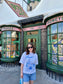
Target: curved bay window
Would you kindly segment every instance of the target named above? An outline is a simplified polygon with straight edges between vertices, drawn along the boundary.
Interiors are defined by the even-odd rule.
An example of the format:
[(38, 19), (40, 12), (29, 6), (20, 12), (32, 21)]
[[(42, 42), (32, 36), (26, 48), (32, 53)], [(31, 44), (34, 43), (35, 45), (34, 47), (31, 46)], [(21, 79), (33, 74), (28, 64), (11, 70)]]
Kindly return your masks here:
[(48, 40), (48, 62), (55, 65), (63, 66), (63, 22), (59, 22), (61, 23), (56, 23), (49, 26), (48, 26), (47, 30)]
[[(9, 62), (14, 61), (15, 61), (15, 58), (17, 61), (16, 57), (17, 59), (20, 55), (20, 37), (19, 39), (20, 35), (20, 32), (16, 31), (3, 31), (2, 34), (2, 59), (0, 60)], [(13, 61), (13, 59), (14, 59), (14, 60)]]

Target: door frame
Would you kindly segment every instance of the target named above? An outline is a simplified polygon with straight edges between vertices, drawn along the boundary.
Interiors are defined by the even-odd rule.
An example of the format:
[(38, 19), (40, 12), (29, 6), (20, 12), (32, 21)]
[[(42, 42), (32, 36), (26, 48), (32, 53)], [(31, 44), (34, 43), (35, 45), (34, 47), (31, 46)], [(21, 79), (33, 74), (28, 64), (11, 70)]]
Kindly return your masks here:
[[(38, 63), (37, 68), (42, 69), (42, 65), (41, 67), (42, 64), (41, 53), (41, 30), (32, 30), (34, 31), (38, 31), (38, 34), (34, 35), (29, 35), (28, 37), (27, 32), (31, 32), (29, 31), (25, 31), (24, 34), (24, 49), (23, 47), (24, 51), (27, 45), (27, 39), (30, 38), (36, 38), (38, 41), (38, 43), (36, 43), (37, 45), (36, 49), (37, 47), (38, 49), (36, 51), (38, 55), (39, 65)], [(38, 38), (39, 39), (37, 39), (37, 38)], [(39, 50), (39, 51), (38, 52), (38, 50)]]

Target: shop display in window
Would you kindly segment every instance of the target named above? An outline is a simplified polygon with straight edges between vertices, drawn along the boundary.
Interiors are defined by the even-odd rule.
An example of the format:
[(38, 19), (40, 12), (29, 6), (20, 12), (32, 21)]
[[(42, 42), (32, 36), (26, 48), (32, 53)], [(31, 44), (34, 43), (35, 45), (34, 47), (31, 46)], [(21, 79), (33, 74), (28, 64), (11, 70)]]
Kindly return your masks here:
[(2, 48), (3, 46), (2, 51), (2, 56), (5, 58), (12, 58), (19, 57), (19, 50), (20, 52), (19, 45), (19, 33), (21, 32), (11, 31), (3, 31), (2, 38)]
[[(49, 26), (48, 29), (48, 35), (47, 33), (48, 37), (48, 60), (49, 62), (52, 61), (50, 62), (57, 65), (58, 64), (62, 66), (63, 66), (63, 22), (55, 24)], [(50, 57), (50, 55), (51, 55), (51, 56)]]

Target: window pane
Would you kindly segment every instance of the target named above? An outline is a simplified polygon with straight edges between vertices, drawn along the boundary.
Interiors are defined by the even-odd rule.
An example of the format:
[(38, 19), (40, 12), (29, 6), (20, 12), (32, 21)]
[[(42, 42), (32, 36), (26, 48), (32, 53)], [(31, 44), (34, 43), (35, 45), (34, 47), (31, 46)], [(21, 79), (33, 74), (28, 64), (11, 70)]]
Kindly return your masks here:
[(11, 38), (7, 38), (7, 44), (11, 44)]
[(63, 56), (58, 56), (59, 58), (59, 65), (63, 66)]
[(16, 52), (15, 51), (11, 51), (11, 58), (15, 58)]
[(58, 45), (58, 53), (59, 55), (63, 55), (63, 45)]
[(52, 33), (57, 33), (57, 24), (53, 24), (51, 27), (51, 33), (54, 34)]
[(6, 37), (6, 32), (3, 32), (3, 35), (1, 36)]
[(6, 57), (9, 58), (10, 58), (10, 49), (11, 45), (7, 45), (6, 48), (7, 48), (6, 51)]
[(51, 49), (49, 44), (48, 46), (48, 53), (51, 53), (51, 50), (49, 49)]
[(58, 34), (58, 44), (63, 44), (63, 34)]
[(11, 31), (10, 31), (5, 32), (7, 33), (7, 37), (11, 37)]
[(6, 58), (6, 51), (3, 52), (3, 57)]
[(57, 64), (57, 55), (52, 55), (52, 62), (53, 64)]
[(10, 52), (7, 51), (6, 54), (6, 58), (10, 58)]
[(7, 43), (7, 39), (2, 39), (2, 44), (6, 45)]
[(57, 54), (57, 44), (53, 44), (52, 47), (52, 54)]
[(51, 35), (51, 42), (52, 44), (56, 44), (57, 42), (57, 34), (53, 34), (55, 35)]
[(58, 23), (58, 32), (60, 32), (58, 33), (63, 32), (63, 23)]
[(16, 32), (12, 32), (11, 36), (15, 38), (17, 38), (17, 36)]
[(38, 31), (31, 31), (26, 33), (28, 34), (26, 35), (37, 35), (38, 33)]
[(28, 42), (34, 43), (32, 44), (35, 45), (36, 48), (36, 38), (30, 38), (32, 39), (28, 38)]

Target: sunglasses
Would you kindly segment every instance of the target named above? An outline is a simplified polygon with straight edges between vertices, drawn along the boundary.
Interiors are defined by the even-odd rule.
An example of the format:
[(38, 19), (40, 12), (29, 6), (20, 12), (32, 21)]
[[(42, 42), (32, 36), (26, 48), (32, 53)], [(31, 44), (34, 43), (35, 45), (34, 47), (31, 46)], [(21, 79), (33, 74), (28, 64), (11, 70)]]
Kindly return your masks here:
[(28, 47), (28, 49), (32, 48), (34, 47)]

